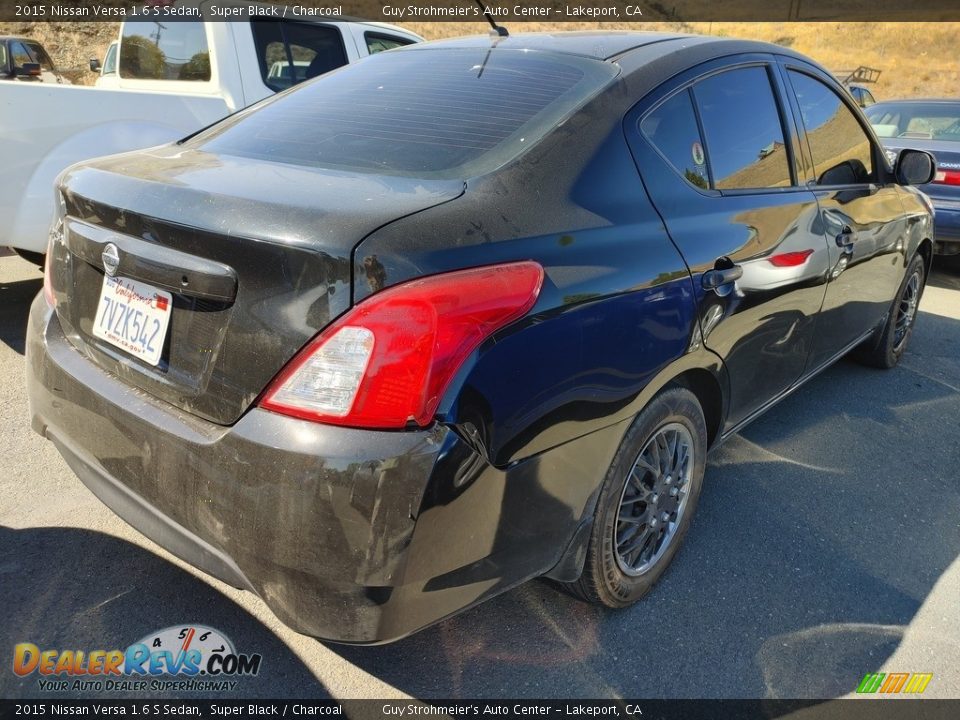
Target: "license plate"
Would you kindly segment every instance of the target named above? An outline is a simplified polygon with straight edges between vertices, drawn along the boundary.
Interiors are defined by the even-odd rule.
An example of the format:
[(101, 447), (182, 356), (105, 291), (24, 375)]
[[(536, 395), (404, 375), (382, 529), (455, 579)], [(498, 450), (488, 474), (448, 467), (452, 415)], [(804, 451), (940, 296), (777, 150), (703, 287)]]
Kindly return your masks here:
[(139, 281), (127, 278), (106, 276), (102, 285), (98, 307), (93, 327), (93, 335), (154, 366), (159, 363), (169, 322), (172, 303), (171, 294)]

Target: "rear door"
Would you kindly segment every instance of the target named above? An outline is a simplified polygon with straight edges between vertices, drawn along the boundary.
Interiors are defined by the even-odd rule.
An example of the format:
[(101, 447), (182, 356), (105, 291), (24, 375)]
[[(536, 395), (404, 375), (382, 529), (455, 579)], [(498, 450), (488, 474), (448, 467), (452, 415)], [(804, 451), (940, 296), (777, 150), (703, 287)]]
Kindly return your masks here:
[(815, 368), (842, 352), (885, 319), (905, 270), (906, 223), (899, 190), (895, 184), (884, 180), (881, 151), (852, 101), (840, 87), (810, 66), (789, 62), (784, 65), (785, 77), (795, 94), (794, 110), (805, 133), (803, 147), (809, 161), (807, 184), (815, 192), (819, 206), (821, 222), (829, 250), (830, 278), (810, 360), (810, 367)]
[(813, 192), (798, 182), (798, 136), (779, 99), (783, 87), (770, 55), (751, 55), (706, 64), (665, 85), (658, 95), (641, 103), (628, 117), (627, 130), (646, 188), (689, 267), (698, 299), (703, 342), (724, 360), (731, 380), (728, 428), (744, 420), (788, 388), (802, 375), (813, 340), (815, 325), (824, 294), (828, 254)]

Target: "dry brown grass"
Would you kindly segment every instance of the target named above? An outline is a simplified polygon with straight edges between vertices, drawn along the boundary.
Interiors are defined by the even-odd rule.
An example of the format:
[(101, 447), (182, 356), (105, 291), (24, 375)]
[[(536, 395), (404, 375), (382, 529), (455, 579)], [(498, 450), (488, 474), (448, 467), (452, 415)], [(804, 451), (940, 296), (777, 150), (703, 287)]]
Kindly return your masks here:
[[(879, 83), (872, 89), (878, 98), (929, 96), (957, 96), (960, 92), (960, 65), (955, 58), (960, 23), (835, 23), (705, 23), (650, 22), (638, 23), (530, 23), (508, 24), (514, 32), (551, 32), (569, 30), (623, 29), (688, 32), (764, 40), (790, 47), (813, 58), (831, 70), (851, 69), (863, 64), (883, 70)], [(117, 25), (110, 23), (0, 23), (0, 32), (29, 35), (42, 42), (60, 66), (67, 70), (74, 81), (91, 84), (95, 78), (86, 68), (88, 57), (101, 57), (110, 41), (116, 37)], [(422, 22), (399, 24), (429, 39), (435, 39), (486, 32), (488, 28), (484, 22)]]

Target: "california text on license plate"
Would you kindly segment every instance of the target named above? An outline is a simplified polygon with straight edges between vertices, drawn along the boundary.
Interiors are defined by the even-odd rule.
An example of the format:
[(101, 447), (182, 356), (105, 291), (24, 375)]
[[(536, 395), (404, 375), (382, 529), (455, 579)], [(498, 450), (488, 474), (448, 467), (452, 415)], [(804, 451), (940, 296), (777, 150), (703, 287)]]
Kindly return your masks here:
[(158, 365), (160, 358), (169, 322), (172, 303), (171, 294), (139, 281), (127, 278), (106, 276), (103, 283), (93, 329), (93, 335), (104, 340), (151, 365)]

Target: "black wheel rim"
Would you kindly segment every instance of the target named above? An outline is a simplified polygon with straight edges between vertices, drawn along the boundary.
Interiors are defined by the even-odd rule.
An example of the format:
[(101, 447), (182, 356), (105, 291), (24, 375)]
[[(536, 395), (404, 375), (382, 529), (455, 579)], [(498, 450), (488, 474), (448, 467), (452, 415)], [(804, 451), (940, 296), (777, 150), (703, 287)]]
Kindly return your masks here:
[(913, 273), (908, 280), (901, 295), (898, 305), (894, 331), (894, 346), (897, 350), (902, 346), (914, 321), (919, 301), (921, 284), (919, 271)]
[(619, 503), (617, 520), (614, 527), (613, 541), (617, 563), (623, 572), (632, 576), (639, 576), (649, 571), (665, 553), (675, 538), (689, 499), (690, 479), (695, 460), (692, 435), (686, 427), (679, 423), (670, 423), (660, 428), (653, 434), (637, 457), (626, 479)]

